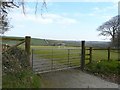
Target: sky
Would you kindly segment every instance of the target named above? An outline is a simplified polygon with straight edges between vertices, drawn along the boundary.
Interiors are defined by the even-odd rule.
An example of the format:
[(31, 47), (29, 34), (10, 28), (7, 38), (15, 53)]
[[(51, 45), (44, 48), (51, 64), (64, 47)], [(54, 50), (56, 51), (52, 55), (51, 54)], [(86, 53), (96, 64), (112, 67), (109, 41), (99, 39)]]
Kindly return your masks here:
[[(24, 15), (21, 8), (17, 8), (9, 11), (10, 24), (14, 27), (4, 34), (7, 36), (18, 36), (22, 37), (26, 36), (30, 36), (33, 38), (49, 39), (58, 40), (74, 40), (78, 41), (82, 40), (91, 41), (107, 41), (109, 40), (109, 36), (108, 38), (104, 37), (98, 35), (99, 33), (96, 29), (106, 21), (119, 14), (118, 13), (118, 3), (116, 2), (47, 2), (47, 10), (44, 6), (42, 9), (43, 9), (41, 12), (42, 3), (38, 1), (37, 12), (35, 15), (35, 5), (37, 5), (33, 2), (28, 2), (25, 4), (25, 8), (26, 14)], [(41, 15), (42, 12), (42, 17)]]

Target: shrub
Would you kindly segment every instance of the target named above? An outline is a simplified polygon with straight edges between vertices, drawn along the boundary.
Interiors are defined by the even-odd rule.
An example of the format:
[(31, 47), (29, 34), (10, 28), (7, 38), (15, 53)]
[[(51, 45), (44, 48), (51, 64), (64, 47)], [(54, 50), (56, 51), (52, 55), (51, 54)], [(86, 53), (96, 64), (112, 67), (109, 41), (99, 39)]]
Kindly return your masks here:
[(90, 72), (95, 73), (102, 74), (109, 75), (112, 74), (110, 75), (115, 74), (120, 74), (117, 72), (120, 72), (120, 65), (119, 61), (99, 61), (97, 62), (93, 62), (90, 64), (86, 65), (86, 70)]
[(28, 65), (25, 51), (20, 49), (21, 48), (12, 48), (12, 49), (8, 51), (3, 53), (2, 56), (2, 72), (3, 76), (1, 77), (3, 77), (2, 82), (3, 88), (39, 88), (40, 86), (40, 76), (35, 75), (32, 71), (30, 67)]

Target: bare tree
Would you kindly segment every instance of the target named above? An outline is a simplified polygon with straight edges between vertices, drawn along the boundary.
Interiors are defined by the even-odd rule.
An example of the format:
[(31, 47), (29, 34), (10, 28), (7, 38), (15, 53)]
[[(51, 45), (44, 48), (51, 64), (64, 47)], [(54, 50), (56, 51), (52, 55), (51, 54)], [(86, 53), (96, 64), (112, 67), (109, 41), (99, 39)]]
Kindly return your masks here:
[[(23, 13), (25, 14), (25, 1), (23, 0), (0, 0), (0, 34), (4, 34), (4, 32), (8, 31), (10, 27), (9, 21), (8, 18), (8, 14), (10, 13), (7, 11), (13, 8), (19, 8), (21, 5)], [(41, 7), (41, 12), (42, 12), (44, 7), (46, 8), (47, 7), (46, 4), (45, 0), (43, 0), (43, 3)], [(37, 7), (38, 3), (36, 0), (35, 13), (35, 15), (37, 11)], [(42, 13), (40, 14), (42, 15)]]
[(2, 15), (4, 16), (0, 17), (0, 34), (4, 34), (5, 32), (9, 30), (9, 28), (13, 27), (9, 24), (9, 21), (6, 15)]
[(97, 31), (101, 32), (100, 33), (99, 35), (107, 36), (111, 36), (111, 39), (114, 44), (115, 38), (116, 36), (118, 31), (118, 27), (120, 24), (118, 23), (119, 21), (120, 16), (118, 15), (112, 18), (108, 21), (102, 24), (102, 25), (98, 27)]
[(11, 26), (10, 26), (8, 17), (7, 14), (8, 16), (8, 11), (7, 10), (11, 8), (13, 8), (13, 6), (17, 6), (12, 2), (7, 2), (4, 0), (5, 1), (1, 0), (0, 3), (0, 34), (4, 34), (7, 30), (8, 31)]

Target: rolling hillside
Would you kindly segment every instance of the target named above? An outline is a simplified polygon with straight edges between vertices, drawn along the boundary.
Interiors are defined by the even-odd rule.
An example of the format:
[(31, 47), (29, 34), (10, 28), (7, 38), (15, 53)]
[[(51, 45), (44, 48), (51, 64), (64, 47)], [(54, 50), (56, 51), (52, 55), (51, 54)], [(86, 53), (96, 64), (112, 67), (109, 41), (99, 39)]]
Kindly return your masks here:
[[(81, 45), (81, 41), (71, 41), (57, 40), (41, 39), (35, 38), (32, 38), (31, 41), (31, 45), (36, 46), (56, 46), (62, 44), (64, 44), (66, 46), (80, 46)], [(103, 42), (99, 41), (86, 41), (86, 46), (91, 47), (102, 47), (100, 48), (104, 47), (108, 47), (110, 44), (110, 42), (105, 42), (101, 41)], [(6, 44), (13, 45), (19, 42), (17, 41), (7, 41), (5, 40), (1, 42), (4, 44)], [(5, 36), (1, 38), (7, 38), (5, 37), (10, 38), (15, 38), (18, 39), (16, 38), (21, 39), (25, 39), (22, 37), (11, 37)]]

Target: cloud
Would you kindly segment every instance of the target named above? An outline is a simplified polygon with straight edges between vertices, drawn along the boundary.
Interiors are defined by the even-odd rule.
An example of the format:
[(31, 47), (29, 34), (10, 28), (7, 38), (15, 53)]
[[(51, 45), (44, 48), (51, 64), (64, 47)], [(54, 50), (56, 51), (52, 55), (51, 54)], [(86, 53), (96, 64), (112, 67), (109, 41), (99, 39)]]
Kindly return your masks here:
[[(118, 7), (117, 3), (112, 3), (112, 5), (111, 6), (101, 7), (95, 7), (93, 8), (91, 13), (88, 14), (88, 16), (97, 17), (104, 18), (102, 19), (108, 20), (113, 17), (117, 15), (118, 13), (117, 7)], [(111, 14), (111, 12), (112, 12), (112, 13)]]
[(55, 14), (46, 14), (45, 13), (44, 18), (49, 20), (49, 18), (52, 22), (62, 24), (72, 24), (77, 23), (77, 20), (70, 18), (59, 15)]
[(101, 7), (97, 7), (93, 8), (93, 13), (97, 13), (95, 14), (100, 13), (106, 13), (111, 11), (112, 10), (117, 10), (118, 4), (113, 2), (112, 1), (112, 5), (111, 6)]
[[(24, 28), (25, 26), (23, 24), (19, 25), (21, 24), (17, 24), (16, 27), (19, 28)], [(13, 27), (14, 27), (14, 26), (13, 25)]]
[(68, 25), (69, 24), (73, 24), (77, 23), (77, 20), (72, 18), (65, 17), (57, 14), (44, 14), (43, 16), (39, 15), (29, 14), (23, 15), (25, 14), (19, 14), (15, 13), (13, 14), (12, 12), (12, 15), (9, 15), (14, 19), (12, 20), (20, 21), (24, 21), (22, 22), (26, 21), (35, 22), (33, 23), (37, 22), (35, 23), (46, 24), (63, 24)]
[[(97, 5), (90, 8), (90, 13), (89, 11), (86, 13), (84, 13), (80, 12), (82, 13), (78, 12), (72, 13), (72, 15), (70, 16), (82, 18), (84, 17), (88, 17), (93, 18), (93, 17), (97, 18), (101, 18), (107, 20), (108, 20), (112, 17), (116, 16), (118, 13), (118, 9), (117, 11), (118, 7), (118, 3), (114, 2), (110, 2), (110, 5), (104, 6), (97, 6)], [(119, 11), (120, 11), (120, 10), (119, 9)]]

